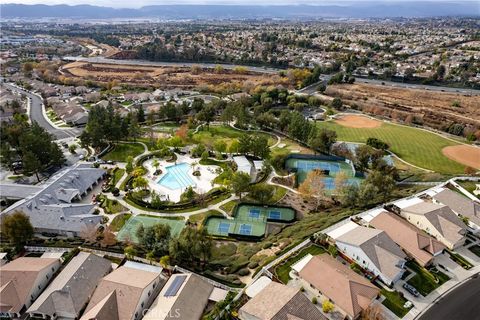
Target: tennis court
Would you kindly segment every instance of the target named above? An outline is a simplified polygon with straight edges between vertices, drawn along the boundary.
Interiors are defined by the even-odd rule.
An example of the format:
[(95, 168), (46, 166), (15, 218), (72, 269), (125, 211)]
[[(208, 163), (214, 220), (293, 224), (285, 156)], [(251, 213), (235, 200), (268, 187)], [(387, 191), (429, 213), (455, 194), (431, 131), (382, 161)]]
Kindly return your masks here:
[(124, 241), (128, 240), (138, 244), (139, 240), (136, 234), (137, 229), (143, 224), (144, 228), (153, 226), (157, 224), (161, 224), (170, 225), (171, 237), (178, 236), (185, 226), (185, 220), (171, 219), (160, 218), (152, 216), (145, 216), (139, 215), (131, 218), (126, 222), (122, 229), (118, 233), (116, 238), (120, 241)]
[(236, 236), (234, 235), (242, 236), (263, 237), (265, 233), (266, 227), (266, 223), (262, 221), (253, 222), (249, 222), (233, 219), (228, 219), (217, 217), (211, 217), (206, 221), (206, 225), (207, 231), (210, 235), (219, 236)]
[(343, 172), (347, 175), (347, 179), (348, 183), (359, 183), (359, 179), (355, 178), (355, 174), (349, 164), (343, 161), (331, 161), (327, 160), (311, 159), (289, 158), (286, 162), (286, 169), (296, 169), (297, 182), (300, 184), (304, 182), (309, 172), (316, 169), (324, 171), (328, 171), (328, 175), (323, 180), (325, 186), (325, 190), (335, 190), (335, 177), (339, 172)]
[(291, 208), (283, 207), (265, 206), (245, 204), (241, 204), (237, 206), (234, 216), (237, 220), (257, 222), (257, 221), (266, 222), (269, 220), (273, 220), (279, 222), (292, 222), (295, 218), (295, 211)]

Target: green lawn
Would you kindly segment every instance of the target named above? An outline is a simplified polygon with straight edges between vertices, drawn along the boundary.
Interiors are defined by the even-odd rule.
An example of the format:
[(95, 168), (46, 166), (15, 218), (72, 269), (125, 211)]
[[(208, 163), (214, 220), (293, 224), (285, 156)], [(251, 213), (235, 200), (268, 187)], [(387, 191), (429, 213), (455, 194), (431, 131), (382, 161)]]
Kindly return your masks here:
[(407, 301), (404, 297), (400, 295), (398, 291), (394, 291), (392, 292), (385, 289), (381, 289), (381, 293), (386, 299), (381, 303), (390, 310), (396, 315), (400, 318), (403, 318), (408, 312), (410, 310), (403, 307), (404, 305)]
[(102, 157), (104, 161), (105, 160), (109, 160), (121, 162), (126, 162), (129, 156), (135, 157), (143, 153), (144, 149), (143, 145), (136, 143), (118, 143), (112, 150)]
[(112, 229), (112, 231), (118, 231), (123, 227), (127, 220), (131, 218), (132, 215), (130, 214), (120, 214), (116, 216), (115, 217), (111, 222), (110, 226)]
[(105, 197), (103, 197), (101, 201), (100, 207), (103, 208), (106, 214), (115, 214), (121, 212), (127, 211), (129, 210), (122, 205), (116, 200), (109, 199)]
[(476, 184), (479, 182), (471, 181), (459, 181), (457, 180), (456, 182), (465, 189), (473, 195), (473, 192), (476, 188)]
[(111, 184), (115, 186), (124, 174), (126, 169), (116, 168), (113, 173), (112, 178)]
[[(191, 141), (192, 143), (201, 144), (208, 146), (213, 146), (216, 141), (222, 140), (229, 146), (234, 139), (237, 139), (242, 136), (245, 132), (238, 130), (232, 128), (227, 126), (211, 126), (207, 131), (207, 128), (198, 132), (192, 136)], [(276, 142), (276, 138), (266, 133), (256, 133), (256, 134), (264, 136), (268, 138), (270, 146)], [(253, 134), (252, 132), (247, 134)]]
[(351, 128), (342, 126), (332, 121), (327, 122), (319, 122), (317, 126), (335, 130), (337, 133), (339, 141), (364, 142), (370, 137), (375, 137), (389, 144), (390, 150), (406, 161), (415, 165), (444, 174), (452, 174), (463, 173), (465, 166), (449, 159), (443, 155), (441, 150), (445, 147), (459, 144), (441, 137), (433, 133), (415, 128), (386, 123), (377, 128)]
[(449, 250), (447, 250), (447, 252), (450, 256), (451, 260), (452, 260), (462, 267), (467, 270), (471, 269), (473, 266), (470, 262), (465, 259), (464, 257), (457, 253), (455, 253)]
[(325, 253), (325, 249), (316, 245), (312, 245), (302, 250), (296, 255), (292, 257), (279, 266), (275, 269), (275, 273), (280, 281), (286, 284), (290, 280), (289, 273), (291, 269), (291, 266), (300, 260), (308, 254), (315, 255), (319, 255)]
[(431, 292), (437, 288), (450, 279), (447, 275), (441, 272), (436, 269), (431, 269), (431, 272), (412, 261), (407, 262), (407, 266), (411, 269), (417, 274), (408, 280), (407, 282), (418, 290), (423, 296), (427, 296)]

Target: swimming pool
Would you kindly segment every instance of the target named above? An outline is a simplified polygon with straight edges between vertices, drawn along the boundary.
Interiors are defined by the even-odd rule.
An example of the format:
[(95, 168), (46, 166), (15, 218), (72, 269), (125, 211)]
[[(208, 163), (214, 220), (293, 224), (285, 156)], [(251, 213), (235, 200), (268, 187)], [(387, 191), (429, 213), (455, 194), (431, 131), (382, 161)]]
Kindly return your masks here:
[(195, 183), (190, 176), (188, 172), (190, 165), (186, 163), (180, 163), (178, 164), (169, 166), (165, 168), (167, 172), (163, 175), (157, 183), (169, 189), (173, 190), (178, 189), (182, 189), (191, 186), (195, 186)]

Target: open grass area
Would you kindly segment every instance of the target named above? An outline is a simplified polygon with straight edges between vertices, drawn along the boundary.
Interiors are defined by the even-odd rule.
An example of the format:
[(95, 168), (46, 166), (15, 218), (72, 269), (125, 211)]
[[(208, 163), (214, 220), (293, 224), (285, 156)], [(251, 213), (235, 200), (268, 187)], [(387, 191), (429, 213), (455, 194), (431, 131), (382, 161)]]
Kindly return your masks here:
[(124, 174), (126, 169), (116, 168), (113, 172), (111, 184), (115, 186)]
[(120, 212), (124, 212), (128, 210), (116, 200), (110, 199), (102, 196), (101, 200), (100, 207), (104, 209), (105, 213), (110, 214), (115, 214)]
[(457, 180), (456, 182), (465, 189), (473, 195), (473, 192), (476, 188), (476, 184), (478, 184), (478, 182), (472, 181), (465, 181), (467, 180), (459, 181)]
[(222, 209), (228, 214), (231, 215), (233, 214), (233, 210), (238, 203), (238, 200), (232, 200), (222, 205), (221, 208)]
[[(202, 144), (206, 146), (212, 147), (216, 141), (224, 141), (229, 147), (234, 139), (237, 139), (242, 136), (245, 132), (226, 126), (210, 126), (210, 128), (205, 128), (198, 132), (193, 135), (190, 142), (198, 144)], [(255, 133), (265, 137), (269, 140), (269, 145), (273, 145), (276, 141), (275, 137), (266, 133)], [(247, 134), (253, 134), (252, 132)]]
[(316, 245), (312, 245), (297, 253), (296, 255), (290, 258), (280, 265), (275, 269), (275, 273), (280, 281), (281, 281), (285, 284), (290, 280), (289, 273), (291, 269), (291, 266), (300, 260), (308, 254), (314, 255), (319, 255), (325, 253), (325, 249)]
[(431, 269), (432, 272), (422, 267), (413, 261), (408, 261), (406, 266), (416, 273), (412, 278), (410, 278), (407, 282), (418, 290), (418, 292), (424, 296), (427, 296), (431, 292), (437, 288), (450, 279), (447, 275), (441, 272), (436, 269)]
[(410, 310), (403, 307), (404, 305), (407, 301), (398, 291), (389, 291), (385, 289), (381, 289), (381, 293), (386, 299), (381, 303), (400, 318), (403, 318), (408, 312)]
[(114, 232), (118, 231), (125, 225), (126, 221), (130, 219), (132, 215), (130, 214), (120, 214), (116, 216), (115, 216), (113, 220), (111, 221), (110, 226)]
[(120, 143), (115, 145), (112, 151), (109, 152), (103, 156), (103, 160), (109, 160), (121, 162), (126, 162), (129, 156), (136, 157), (144, 152), (144, 148), (141, 144), (137, 143)]
[(382, 125), (376, 128), (356, 128), (346, 127), (338, 124), (333, 121), (318, 122), (319, 127), (331, 129), (336, 131), (340, 141), (365, 142), (369, 137), (373, 137), (382, 140), (390, 145), (390, 150), (404, 160), (415, 165), (444, 174), (452, 174), (463, 173), (465, 166), (447, 158), (442, 153), (443, 148), (449, 146), (454, 146), (458, 144), (431, 132), (415, 128), (387, 123), (382, 123)]

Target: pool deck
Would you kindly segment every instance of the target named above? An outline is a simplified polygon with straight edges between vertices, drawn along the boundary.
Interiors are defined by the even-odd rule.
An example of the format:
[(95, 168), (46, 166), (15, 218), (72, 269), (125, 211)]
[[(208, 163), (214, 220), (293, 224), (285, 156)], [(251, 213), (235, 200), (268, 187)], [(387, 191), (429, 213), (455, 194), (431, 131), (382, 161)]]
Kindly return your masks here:
[[(167, 199), (174, 202), (180, 201), (180, 196), (189, 186), (176, 189), (171, 189), (157, 182), (167, 173), (168, 167), (173, 166), (176, 164), (185, 163), (188, 165), (187, 175), (194, 182), (193, 190), (198, 193), (206, 193), (218, 185), (212, 185), (212, 182), (217, 175), (216, 171), (219, 166), (211, 165), (198, 165), (199, 159), (194, 159), (188, 156), (176, 154), (177, 158), (176, 162), (174, 163), (158, 159), (159, 163), (158, 169), (162, 171), (162, 175), (156, 176), (154, 174), (156, 170), (153, 166), (154, 159), (147, 160), (144, 164), (148, 171), (147, 178), (149, 182), (149, 187), (157, 193), (163, 199)], [(194, 170), (192, 164), (194, 164), (196, 170), (200, 171), (200, 176), (197, 177), (192, 174)]]

